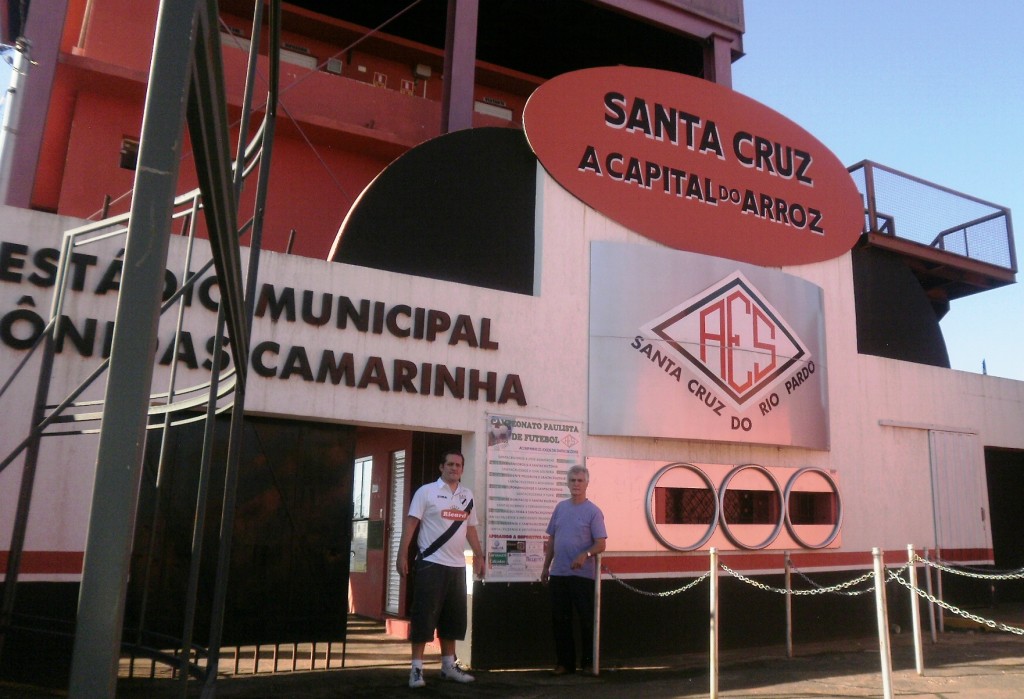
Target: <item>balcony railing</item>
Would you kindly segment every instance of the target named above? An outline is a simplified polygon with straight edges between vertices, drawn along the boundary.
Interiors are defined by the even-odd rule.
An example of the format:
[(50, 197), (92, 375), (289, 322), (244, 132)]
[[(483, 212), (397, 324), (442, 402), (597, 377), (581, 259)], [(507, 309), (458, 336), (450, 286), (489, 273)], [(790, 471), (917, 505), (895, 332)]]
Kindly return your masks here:
[(940, 251), (992, 266), (1013, 276), (1018, 271), (1009, 209), (926, 181), (870, 161), (862, 161), (849, 169), (865, 203), (865, 222), (864, 233), (911, 242), (934, 251)]

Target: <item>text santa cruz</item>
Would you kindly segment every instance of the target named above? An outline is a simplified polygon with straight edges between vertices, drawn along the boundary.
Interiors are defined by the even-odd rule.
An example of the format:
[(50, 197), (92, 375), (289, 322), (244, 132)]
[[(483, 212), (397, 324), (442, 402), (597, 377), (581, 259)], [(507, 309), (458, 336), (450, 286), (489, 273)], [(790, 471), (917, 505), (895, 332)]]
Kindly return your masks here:
[[(793, 180), (811, 189), (815, 185), (811, 174), (813, 159), (808, 151), (786, 145), (747, 131), (737, 131), (732, 138), (730, 151), (726, 150), (716, 122), (675, 107), (656, 103), (650, 104), (641, 97), (629, 98), (620, 92), (609, 92), (604, 95), (605, 123), (609, 128), (643, 136), (650, 140), (672, 144), (690, 151), (724, 160), (731, 155), (745, 168), (752, 169), (783, 180)], [(741, 212), (780, 225), (821, 235), (825, 234), (822, 211), (815, 207), (749, 189), (742, 190), (720, 183), (716, 186), (710, 178), (669, 163), (651, 161), (619, 152), (600, 153), (595, 145), (587, 144), (579, 161), (578, 170), (625, 184), (713, 206), (721, 204), (738, 206)]]

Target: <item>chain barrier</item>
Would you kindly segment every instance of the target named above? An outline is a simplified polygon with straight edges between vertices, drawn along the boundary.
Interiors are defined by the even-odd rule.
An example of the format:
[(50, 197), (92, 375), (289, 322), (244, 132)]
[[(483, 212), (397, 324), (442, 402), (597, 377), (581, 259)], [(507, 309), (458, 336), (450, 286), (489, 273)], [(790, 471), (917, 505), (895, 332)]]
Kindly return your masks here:
[[(837, 592), (861, 583), (873, 577), (874, 572), (870, 571), (855, 579), (837, 584), (833, 586), (825, 587), (818, 585), (813, 589), (807, 590), (787, 590), (780, 588), (775, 588), (743, 575), (720, 563), (720, 567), (734, 577), (755, 587), (767, 591), (785, 595), (790, 594), (797, 596), (805, 596), (823, 594), (831, 592)], [(863, 594), (871, 591), (871, 588), (863, 591), (849, 592), (843, 594)]]
[(709, 571), (678, 589), (660, 592), (653, 592), (639, 589), (634, 586), (627, 583), (606, 567), (602, 566), (601, 572), (610, 576), (610, 578), (622, 586), (631, 591), (644, 596), (653, 597), (669, 597), (686, 591), (699, 584), (710, 576)]
[(944, 561), (939, 562), (952, 567), (956, 567), (966, 571), (989, 574), (990, 575), (1007, 575), (1024, 574), (1024, 567), (1010, 570), (998, 570), (991, 567), (985, 567), (951, 563)]
[(975, 615), (937, 598), (923, 590), (914, 587), (900, 576), (901, 571), (888, 571), (889, 580), (897, 582), (926, 600), (943, 608), (957, 615), (988, 627), (1024, 636), (1024, 629), (1011, 626)]
[[(794, 567), (791, 569), (813, 587), (806, 590), (788, 590), (767, 585), (735, 571), (723, 563), (719, 563), (720, 568), (735, 578), (762, 590), (784, 595), (808, 596), (832, 593), (854, 596), (872, 592), (874, 587), (858, 590), (848, 590), (874, 577), (874, 571), (869, 571), (856, 578), (830, 586), (822, 586)], [(984, 626), (1018, 635), (1024, 636), (1024, 629), (1011, 626), (970, 613), (940, 599), (919, 588), (914, 587), (901, 576), (912, 564), (908, 562), (898, 569), (886, 571), (887, 582), (896, 582), (922, 598), (950, 612)], [(603, 565), (601, 571), (626, 589), (641, 595), (651, 597), (669, 597), (686, 591), (701, 583), (710, 576), (710, 571), (677, 589), (660, 592), (642, 590), (628, 583)], [(1018, 579), (1024, 577), (1024, 573), (1001, 574), (997, 576), (974, 574), (956, 570), (942, 564), (924, 559), (915, 554), (915, 563), (920, 562), (948, 572), (974, 577), (1004, 579)]]
[(998, 570), (990, 566), (983, 567), (978, 565), (958, 564), (940, 560), (936, 561), (945, 565), (963, 570), (988, 574), (1015, 574), (1024, 573), (1024, 567), (1007, 570)]
[[(797, 567), (791, 565), (792, 570), (815, 589), (823, 592), (830, 591), (834, 591), (838, 594), (849, 596), (857, 596), (873, 592), (873, 586), (860, 590), (831, 590), (821, 585), (796, 568)], [(868, 579), (873, 576), (873, 571), (871, 571), (850, 583), (842, 583), (847, 587), (852, 587)]]
[(978, 572), (971, 572), (965, 569), (958, 569), (951, 566), (951, 565), (925, 559), (915, 553), (915, 560), (926, 564), (930, 566), (951, 574), (980, 579), (995, 580), (1007, 580), (1024, 579), (1024, 569), (1008, 572), (1001, 572), (985, 574)]

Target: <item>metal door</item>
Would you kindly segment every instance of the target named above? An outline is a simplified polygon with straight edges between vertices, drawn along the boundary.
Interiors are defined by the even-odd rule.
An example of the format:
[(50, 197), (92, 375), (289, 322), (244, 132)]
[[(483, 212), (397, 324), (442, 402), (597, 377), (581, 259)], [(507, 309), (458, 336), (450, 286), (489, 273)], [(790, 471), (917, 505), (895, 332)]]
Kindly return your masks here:
[(929, 434), (929, 442), (932, 479), (933, 511), (937, 549), (983, 550), (987, 558), (992, 547), (992, 541), (989, 517), (984, 451), (977, 433), (931, 430)]

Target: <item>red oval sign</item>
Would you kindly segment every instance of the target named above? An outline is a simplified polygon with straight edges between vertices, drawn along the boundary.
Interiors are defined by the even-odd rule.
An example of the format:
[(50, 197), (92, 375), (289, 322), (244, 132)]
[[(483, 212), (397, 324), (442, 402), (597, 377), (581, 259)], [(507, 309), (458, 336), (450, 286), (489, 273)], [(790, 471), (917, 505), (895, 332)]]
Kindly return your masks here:
[(768, 266), (798, 265), (840, 256), (854, 245), (863, 227), (863, 204), (851, 176), (835, 155), (805, 130), (768, 107), (724, 87), (693, 77), (659, 70), (623, 67), (586, 69), (561, 75), (541, 85), (528, 100), (524, 113), (525, 135), (541, 163), (556, 181), (582, 201), (628, 228), (669, 247)]

